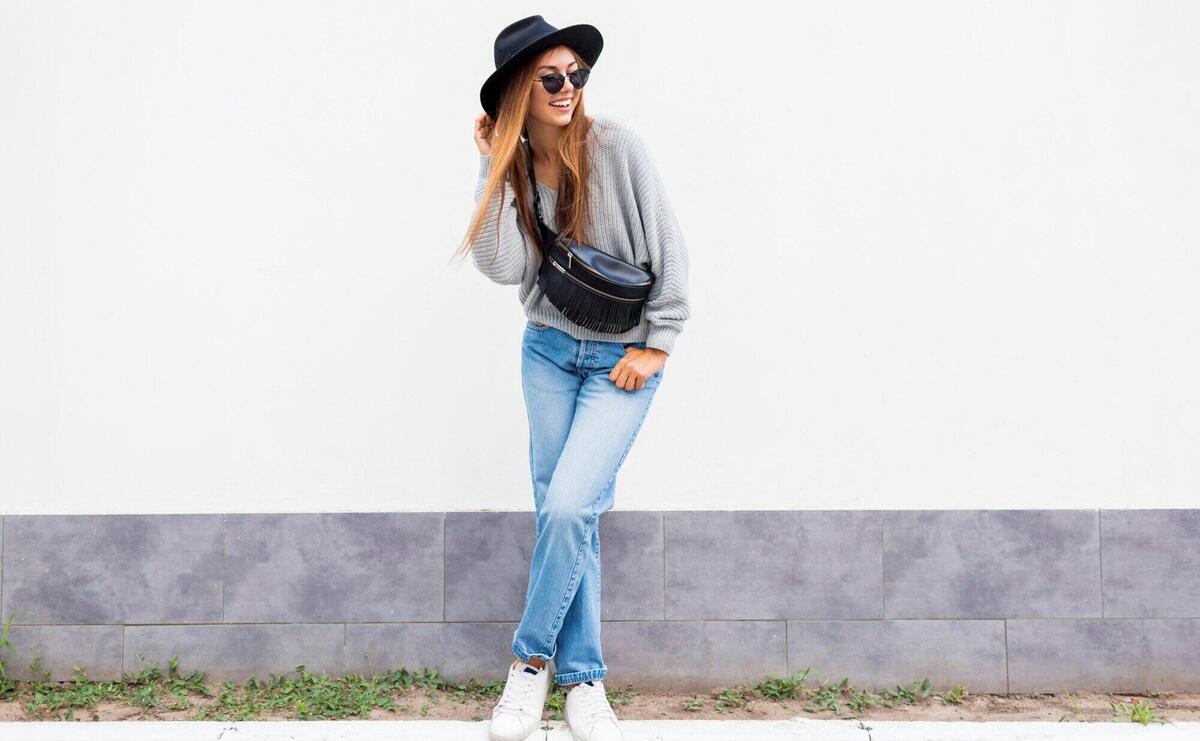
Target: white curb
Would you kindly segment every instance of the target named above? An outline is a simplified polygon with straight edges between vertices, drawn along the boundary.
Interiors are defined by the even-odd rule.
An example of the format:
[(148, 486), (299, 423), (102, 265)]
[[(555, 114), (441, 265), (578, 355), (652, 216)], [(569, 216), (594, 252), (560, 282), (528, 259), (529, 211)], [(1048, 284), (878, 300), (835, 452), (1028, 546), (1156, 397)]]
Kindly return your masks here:
[[(776, 721), (710, 720), (620, 721), (625, 741), (881, 741), (1042, 741), (1069, 740), (1099, 741), (1137, 739), (1193, 741), (1200, 738), (1200, 721), (1144, 725), (1127, 722), (1024, 722), (1017, 721), (959, 722), (824, 720), (796, 718)], [(487, 721), (256, 721), (234, 722), (206, 721), (104, 721), (0, 722), (0, 738), (4, 741), (466, 741), (488, 741)], [(527, 741), (573, 741), (565, 722), (557, 721), (544, 724), (551, 730), (539, 730), (527, 737)]]

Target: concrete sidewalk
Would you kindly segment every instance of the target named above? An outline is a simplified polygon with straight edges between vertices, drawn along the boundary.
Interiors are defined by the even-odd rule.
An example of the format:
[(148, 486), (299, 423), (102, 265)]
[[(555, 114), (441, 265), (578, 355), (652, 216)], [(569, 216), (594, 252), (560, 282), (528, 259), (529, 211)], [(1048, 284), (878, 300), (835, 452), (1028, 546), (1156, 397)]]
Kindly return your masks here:
[[(1200, 721), (1144, 726), (1127, 722), (934, 722), (793, 719), (781, 721), (707, 720), (621, 721), (625, 741), (785, 741), (1023, 741), (1141, 739), (1192, 741), (1200, 738)], [(218, 722), (158, 721), (62, 722), (0, 722), (0, 738), (4, 741), (466, 741), (488, 741), (487, 722), (437, 721), (354, 721)], [(573, 741), (565, 722), (548, 722), (551, 730), (532, 733), (527, 741)]]

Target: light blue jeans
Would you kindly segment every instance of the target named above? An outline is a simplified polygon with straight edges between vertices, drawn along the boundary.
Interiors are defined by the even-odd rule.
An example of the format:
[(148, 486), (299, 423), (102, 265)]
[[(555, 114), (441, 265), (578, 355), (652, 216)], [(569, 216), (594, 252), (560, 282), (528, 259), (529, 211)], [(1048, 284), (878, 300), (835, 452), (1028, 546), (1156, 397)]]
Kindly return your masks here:
[(647, 379), (642, 390), (626, 391), (607, 377), (628, 346), (645, 348), (645, 341), (626, 343), (576, 339), (566, 332), (527, 320), (522, 342), (522, 383), (529, 424), (529, 454), (536, 515), (536, 534), (523, 615), (514, 633), (512, 652), (523, 661), (535, 656), (555, 663), (555, 681), (561, 685), (605, 677), (607, 670), (602, 657), (600, 636), (601, 590), (599, 515), (613, 508), (616, 476), (645, 418), (663, 374), (663, 368)]

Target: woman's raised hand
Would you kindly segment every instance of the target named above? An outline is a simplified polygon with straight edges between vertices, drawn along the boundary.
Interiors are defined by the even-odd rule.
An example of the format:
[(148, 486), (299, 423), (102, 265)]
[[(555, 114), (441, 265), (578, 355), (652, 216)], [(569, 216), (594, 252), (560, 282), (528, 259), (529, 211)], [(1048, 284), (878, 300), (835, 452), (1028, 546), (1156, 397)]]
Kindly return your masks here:
[(475, 118), (474, 139), (481, 155), (491, 155), (491, 142), (494, 131), (494, 122), (486, 112), (483, 112)]

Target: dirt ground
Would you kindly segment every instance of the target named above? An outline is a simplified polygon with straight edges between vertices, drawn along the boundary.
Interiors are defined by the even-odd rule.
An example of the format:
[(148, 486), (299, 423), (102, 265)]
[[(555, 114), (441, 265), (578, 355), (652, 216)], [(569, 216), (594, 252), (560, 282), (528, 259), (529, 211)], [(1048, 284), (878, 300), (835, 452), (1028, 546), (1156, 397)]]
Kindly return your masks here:
[[(893, 708), (875, 707), (857, 715), (843, 707), (840, 717), (829, 711), (811, 713), (803, 711), (804, 701), (749, 700), (745, 706), (718, 711), (713, 696), (639, 691), (625, 687), (625, 704), (611, 686), (608, 695), (619, 718), (632, 720), (669, 719), (726, 719), (749, 720), (787, 719), (792, 717), (932, 721), (968, 720), (973, 721), (1111, 721), (1117, 718), (1109, 702), (1129, 704), (1135, 697), (1138, 702), (1152, 704), (1157, 717), (1165, 721), (1200, 721), (1200, 693), (1161, 693), (1155, 696), (1088, 693), (1053, 695), (968, 695), (961, 704), (945, 704), (939, 696), (928, 697), (912, 705)], [(414, 689), (396, 696), (399, 712), (375, 709), (366, 718), (377, 720), (432, 719), (480, 721), (490, 718), (495, 699), (459, 701), (441, 693)], [(214, 701), (193, 696), (191, 709), (180, 711), (152, 711), (117, 703), (101, 703), (93, 710), (75, 709), (75, 720), (192, 720), (197, 709)], [(29, 720), (18, 702), (0, 702), (0, 721)], [(561, 713), (547, 706), (544, 719), (561, 719)], [(255, 720), (287, 720), (289, 716), (264, 714)], [(684, 708), (686, 704), (700, 705), (700, 709), (691, 711)]]

